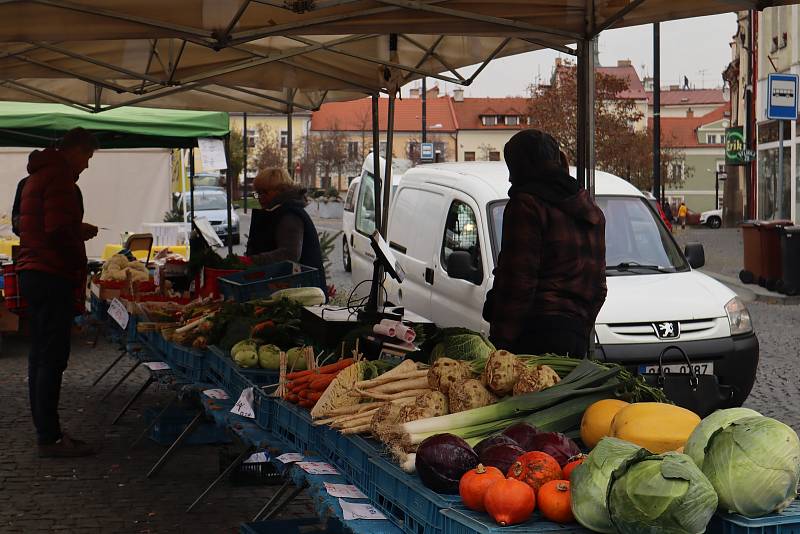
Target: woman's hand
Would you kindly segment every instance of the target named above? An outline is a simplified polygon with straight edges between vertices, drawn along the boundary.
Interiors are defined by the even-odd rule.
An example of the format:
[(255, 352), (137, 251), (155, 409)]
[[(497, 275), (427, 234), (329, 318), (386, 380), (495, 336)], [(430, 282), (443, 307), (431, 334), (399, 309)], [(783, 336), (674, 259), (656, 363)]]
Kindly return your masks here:
[(81, 230), (82, 236), (84, 241), (88, 241), (97, 236), (99, 230), (98, 227), (88, 223), (81, 223)]

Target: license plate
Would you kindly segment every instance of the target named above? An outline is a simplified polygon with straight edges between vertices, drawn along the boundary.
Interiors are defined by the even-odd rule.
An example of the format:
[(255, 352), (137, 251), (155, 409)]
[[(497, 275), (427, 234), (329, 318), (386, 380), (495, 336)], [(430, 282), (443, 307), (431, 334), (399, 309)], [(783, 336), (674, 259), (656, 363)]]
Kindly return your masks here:
[[(675, 363), (673, 364), (667, 364), (663, 365), (664, 372), (668, 374), (690, 374), (689, 365), (685, 363), (681, 364)], [(710, 375), (714, 374), (714, 362), (699, 362), (692, 364), (695, 374), (702, 375)], [(657, 374), (659, 369), (658, 365), (641, 365), (639, 368), (639, 374)]]

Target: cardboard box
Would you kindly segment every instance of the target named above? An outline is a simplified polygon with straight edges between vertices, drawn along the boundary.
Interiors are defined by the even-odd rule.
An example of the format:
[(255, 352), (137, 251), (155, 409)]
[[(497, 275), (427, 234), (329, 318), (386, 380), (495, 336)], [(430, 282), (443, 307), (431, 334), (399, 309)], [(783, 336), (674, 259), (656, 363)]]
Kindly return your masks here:
[(101, 287), (100, 285), (93, 281), (91, 284), (90, 289), (91, 293), (100, 300), (109, 301), (120, 297), (122, 293), (122, 289)]
[(0, 303), (0, 332), (18, 332), (19, 328), (19, 316), (7, 309), (4, 303)]

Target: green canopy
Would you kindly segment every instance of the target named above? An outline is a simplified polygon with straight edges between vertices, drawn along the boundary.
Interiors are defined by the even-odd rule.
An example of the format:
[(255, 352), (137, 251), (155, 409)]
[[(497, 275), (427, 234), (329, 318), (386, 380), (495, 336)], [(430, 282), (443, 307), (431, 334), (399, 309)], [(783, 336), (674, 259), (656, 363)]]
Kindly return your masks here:
[(223, 137), (229, 133), (229, 118), (227, 113), (127, 107), (96, 113), (91, 113), (61, 104), (40, 104), (16, 102), (0, 102), (0, 146), (29, 147), (46, 147), (54, 145), (66, 131), (76, 127), (82, 127), (95, 133), (101, 148), (144, 148), (148, 147), (185, 148), (196, 146), (196, 139), (206, 137)]

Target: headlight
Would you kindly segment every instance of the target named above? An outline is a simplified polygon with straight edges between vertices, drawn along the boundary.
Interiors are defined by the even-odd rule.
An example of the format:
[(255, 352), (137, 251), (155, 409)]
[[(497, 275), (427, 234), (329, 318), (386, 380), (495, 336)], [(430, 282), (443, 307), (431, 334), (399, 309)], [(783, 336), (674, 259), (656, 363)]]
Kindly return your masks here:
[(753, 327), (751, 318), (746, 306), (738, 297), (734, 297), (725, 305), (725, 309), (729, 322), (732, 335), (739, 335), (749, 333), (753, 331)]

